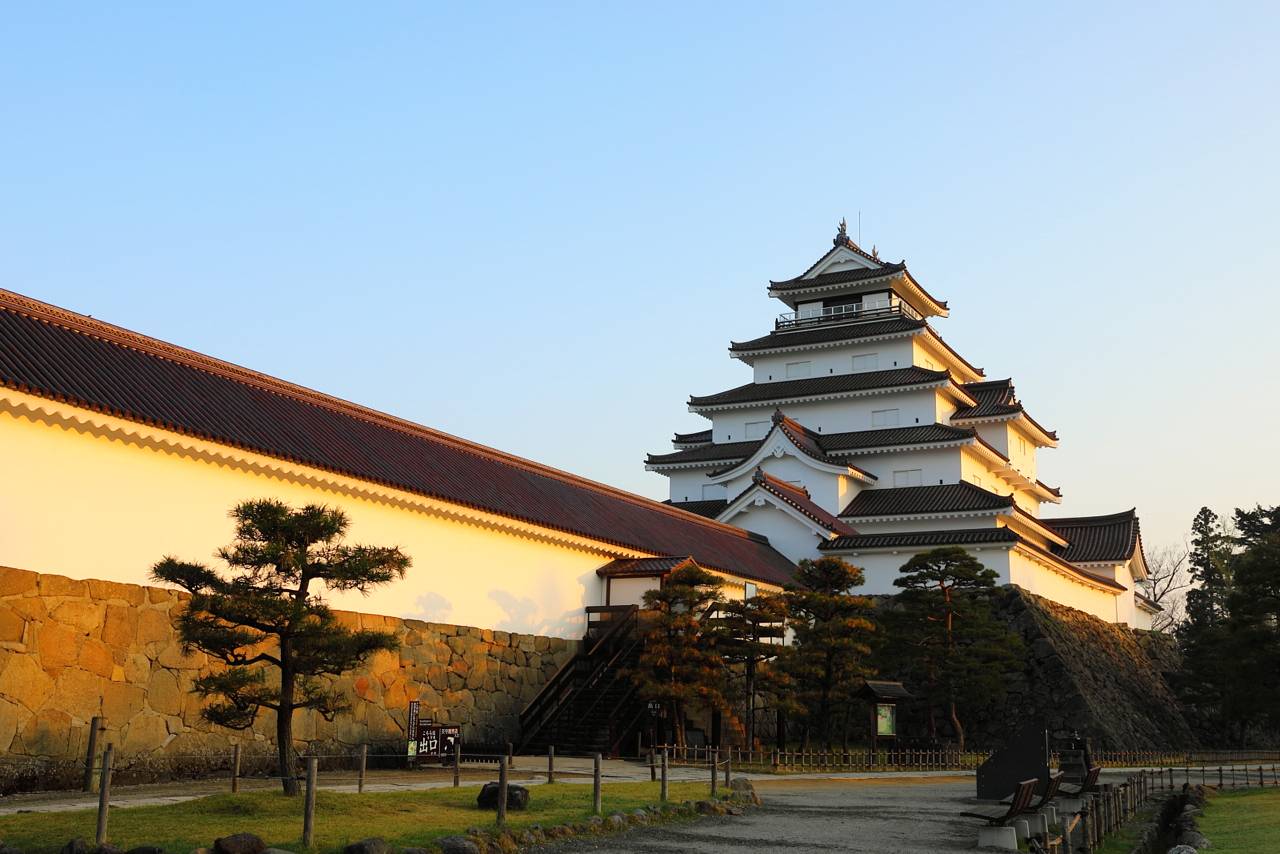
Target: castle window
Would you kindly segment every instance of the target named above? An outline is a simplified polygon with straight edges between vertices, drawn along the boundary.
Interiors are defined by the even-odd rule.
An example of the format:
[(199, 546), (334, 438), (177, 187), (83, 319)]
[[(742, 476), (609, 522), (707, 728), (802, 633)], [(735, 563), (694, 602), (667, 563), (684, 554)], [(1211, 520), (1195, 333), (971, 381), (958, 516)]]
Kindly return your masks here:
[(901, 487), (922, 486), (922, 469), (912, 469), (910, 470), (898, 470), (893, 472), (893, 483), (894, 487)]
[(877, 370), (879, 368), (878, 353), (855, 355), (852, 358), (852, 368), (853, 372), (864, 372)]
[(812, 361), (803, 361), (799, 362), (786, 363), (786, 376), (788, 379), (803, 378), (811, 377), (812, 365)]
[(872, 428), (899, 426), (899, 409), (887, 409), (872, 412)]

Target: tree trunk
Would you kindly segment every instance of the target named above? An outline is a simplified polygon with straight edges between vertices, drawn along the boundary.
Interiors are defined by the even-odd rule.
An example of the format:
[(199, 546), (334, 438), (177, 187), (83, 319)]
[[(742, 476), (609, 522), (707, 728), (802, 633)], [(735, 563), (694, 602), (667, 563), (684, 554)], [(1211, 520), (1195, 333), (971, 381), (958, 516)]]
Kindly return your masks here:
[(949, 703), (949, 710), (950, 720), (957, 735), (958, 748), (960, 752), (964, 752), (965, 748), (965, 732), (958, 716), (956, 701), (952, 698)]
[(276, 735), (278, 760), (277, 771), (281, 781), (284, 794), (288, 796), (295, 796), (299, 794), (299, 786), (296, 773), (292, 740), (292, 719), (294, 708), (295, 676), (290, 666), (288, 640), (281, 643), (281, 684), (277, 717)]

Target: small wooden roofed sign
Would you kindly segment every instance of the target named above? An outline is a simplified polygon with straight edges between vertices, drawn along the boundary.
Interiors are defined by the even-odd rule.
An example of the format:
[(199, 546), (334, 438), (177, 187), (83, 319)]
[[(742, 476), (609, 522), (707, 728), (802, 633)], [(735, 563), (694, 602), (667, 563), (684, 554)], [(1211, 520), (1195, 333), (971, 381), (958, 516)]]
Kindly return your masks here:
[(864, 680), (864, 684), (854, 695), (859, 698), (875, 701), (887, 701), (892, 702), (902, 699), (909, 699), (913, 697), (901, 682), (874, 680)]
[(870, 701), (872, 708), (871, 741), (874, 746), (881, 740), (893, 740), (897, 738), (896, 714), (896, 705), (899, 700), (908, 699), (912, 696), (901, 682), (877, 680), (864, 680), (864, 684), (853, 696)]

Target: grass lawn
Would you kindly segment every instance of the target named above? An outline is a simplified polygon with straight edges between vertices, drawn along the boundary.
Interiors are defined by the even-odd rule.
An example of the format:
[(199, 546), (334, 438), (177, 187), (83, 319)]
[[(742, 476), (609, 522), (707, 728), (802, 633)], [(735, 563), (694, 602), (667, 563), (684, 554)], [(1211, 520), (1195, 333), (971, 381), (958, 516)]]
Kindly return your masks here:
[(1211, 841), (1214, 851), (1226, 851), (1235, 854), (1272, 854), (1280, 849), (1280, 790), (1272, 789), (1247, 789), (1221, 792), (1209, 798), (1203, 815), (1198, 821), (1200, 831)]
[[(300, 852), (302, 798), (288, 798), (274, 791), (215, 795), (181, 803), (114, 810), (110, 813), (108, 842), (124, 849), (149, 843), (179, 854), (212, 844), (214, 838), (238, 832), (253, 832), (272, 846)], [(420, 791), (358, 794), (318, 791), (315, 835), (318, 843), (311, 851), (324, 852), (339, 851), (349, 842), (377, 835), (397, 846), (418, 846), (471, 827), (494, 829), (494, 813), (476, 809), (477, 786)], [(97, 810), (69, 812), (20, 814), (0, 817), (0, 840), (29, 854), (56, 852), (71, 838), (83, 838), (93, 845)], [(519, 829), (538, 823), (544, 827), (587, 819), (591, 814), (591, 785), (565, 783), (530, 787), (530, 809), (508, 814), (508, 828)], [(603, 787), (603, 813), (632, 810), (659, 800), (659, 783), (610, 783)], [(671, 783), (670, 796), (674, 802), (708, 797), (709, 785), (701, 783)]]

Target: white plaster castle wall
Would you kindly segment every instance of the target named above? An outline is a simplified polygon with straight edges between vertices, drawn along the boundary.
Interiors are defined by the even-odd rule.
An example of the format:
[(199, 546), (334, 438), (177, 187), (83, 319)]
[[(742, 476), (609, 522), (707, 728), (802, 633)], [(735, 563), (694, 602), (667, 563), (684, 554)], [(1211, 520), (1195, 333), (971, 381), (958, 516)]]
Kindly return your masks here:
[[(893, 582), (901, 576), (900, 568), (916, 554), (926, 549), (904, 549), (897, 552), (869, 552), (857, 555), (840, 555), (848, 562), (864, 570), (864, 585), (854, 591), (870, 595), (893, 595), (902, 591)], [(998, 584), (1009, 583), (1009, 554), (1007, 550), (986, 548), (979, 550), (968, 550), (985, 565), (999, 574)]]
[(645, 593), (658, 587), (660, 583), (658, 578), (615, 578), (609, 580), (608, 605), (643, 605), (643, 598)]
[(725, 498), (724, 488), (716, 487), (709, 491), (713, 494), (704, 495), (704, 485), (715, 487), (707, 482), (708, 472), (715, 469), (709, 469), (665, 471), (661, 473), (670, 478), (669, 497), (674, 501), (697, 501), (712, 498)]
[[(898, 409), (898, 426), (915, 426), (934, 423), (939, 411), (938, 393), (934, 388), (888, 394), (878, 394), (825, 401), (788, 403), (781, 407), (785, 413), (815, 432), (831, 433), (873, 430), (873, 411)], [(772, 403), (756, 407), (708, 413), (712, 419), (713, 441), (717, 443), (745, 441), (747, 422), (768, 421), (778, 407)]]
[(771, 545), (778, 551), (792, 561), (820, 556), (817, 547), (822, 538), (805, 525), (771, 504), (767, 503), (758, 507), (753, 505), (733, 518), (731, 524), (768, 537)]
[(1132, 607), (1132, 592), (1116, 596), (1111, 592), (1097, 589), (1087, 584), (1046, 568), (1018, 552), (1013, 552), (1010, 557), (1010, 569), (1012, 582), (1031, 592), (1093, 615), (1109, 622), (1128, 622), (1123, 617), (1123, 602), (1126, 598)]
[[(194, 440), (128, 423), (114, 436), (33, 420), (0, 405), (0, 472), (21, 489), (0, 489), (0, 566), (131, 583), (148, 583), (150, 567), (165, 555), (212, 563), (215, 550), (233, 539), (229, 508), (246, 499), (274, 497), (296, 505), (312, 502), (340, 507), (351, 517), (350, 542), (399, 546), (415, 560), (406, 578), (362, 597), (357, 592), (331, 596), (334, 606), (358, 611), (570, 638), (582, 636), (585, 606), (603, 602), (602, 582), (594, 573), (610, 556), (502, 531), (400, 504), (319, 485), (335, 476), (313, 469), (313, 483), (278, 472), (231, 465), (177, 448)], [(125, 432), (140, 429), (172, 439), (174, 447), (125, 439)], [(84, 416), (98, 423), (114, 423), (109, 418), (84, 411)], [(60, 406), (30, 397), (40, 407)], [(26, 396), (5, 391), (10, 399)]]
[(911, 339), (904, 337), (829, 348), (755, 357), (753, 364), (754, 383), (777, 382), (798, 377), (788, 377), (787, 365), (809, 361), (810, 376), (847, 374), (855, 371), (854, 356), (868, 356), (875, 353), (875, 367), (870, 367), (868, 359), (859, 359), (858, 370), (884, 370), (911, 366), (913, 362), (913, 350)]

